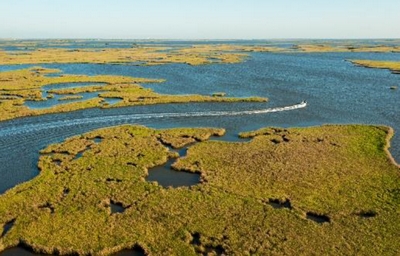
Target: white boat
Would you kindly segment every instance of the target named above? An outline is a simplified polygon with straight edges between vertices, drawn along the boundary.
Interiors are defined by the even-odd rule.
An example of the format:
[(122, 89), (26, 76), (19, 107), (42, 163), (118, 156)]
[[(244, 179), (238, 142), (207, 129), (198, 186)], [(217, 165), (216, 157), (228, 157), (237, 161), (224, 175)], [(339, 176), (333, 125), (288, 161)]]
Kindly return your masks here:
[(303, 100), (300, 104), (299, 102), (299, 106), (305, 107), (307, 105), (307, 101), (305, 100)]

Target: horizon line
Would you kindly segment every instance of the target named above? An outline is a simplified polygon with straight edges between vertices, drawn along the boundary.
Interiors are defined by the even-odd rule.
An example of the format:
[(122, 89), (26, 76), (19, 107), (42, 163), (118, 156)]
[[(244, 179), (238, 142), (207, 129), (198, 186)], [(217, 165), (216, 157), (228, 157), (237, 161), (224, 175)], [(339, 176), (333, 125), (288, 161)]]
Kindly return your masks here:
[(47, 37), (21, 38), (12, 38), (0, 37), (0, 40), (101, 40), (124, 41), (148, 41), (152, 40), (157, 41), (248, 41), (271, 40), (283, 40), (287, 41), (300, 40), (400, 40), (400, 37), (396, 38), (385, 37), (381, 37), (349, 38), (314, 38), (312, 37), (308, 38), (304, 37), (294, 38), (89, 38), (79, 38), (81, 37), (76, 38), (70, 37), (72, 38), (66, 37), (51, 37), (45, 38)]

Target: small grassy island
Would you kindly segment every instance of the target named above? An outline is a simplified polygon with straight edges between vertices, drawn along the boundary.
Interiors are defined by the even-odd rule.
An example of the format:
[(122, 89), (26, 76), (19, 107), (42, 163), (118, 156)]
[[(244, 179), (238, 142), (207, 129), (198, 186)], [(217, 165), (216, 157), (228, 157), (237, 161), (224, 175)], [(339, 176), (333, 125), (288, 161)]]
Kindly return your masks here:
[[(247, 101), (258, 102), (264, 102), (268, 99), (259, 97), (241, 98), (217, 97), (202, 95), (168, 95), (156, 93), (150, 89), (146, 89), (139, 85), (142, 83), (158, 83), (163, 82), (163, 80), (117, 76), (97, 75), (99, 76), (73, 75), (61, 75), (58, 77), (47, 76), (59, 72), (59, 70), (46, 69), (37, 67), (33, 68), (13, 71), (0, 72), (0, 121), (6, 120), (19, 117), (30, 116), (53, 113), (67, 112), (82, 109), (98, 107), (116, 107), (157, 104), (172, 103), (203, 102), (243, 102)], [(81, 98), (76, 94), (73, 98), (71, 94), (87, 93), (88, 92), (99, 92), (98, 97), (85, 100), (56, 105), (52, 107), (43, 109), (32, 109), (25, 105), (25, 101), (45, 101), (56, 94), (61, 95), (69, 95), (68, 100)], [(50, 97), (44, 98), (42, 86), (53, 84), (60, 84), (63, 83), (94, 83), (94, 86), (89, 86), (66, 89), (48, 90)], [(109, 98), (117, 98), (122, 100), (110, 106), (103, 101)]]
[[(98, 130), (68, 139), (62, 143), (49, 146), (42, 151), (38, 165), (41, 171), (35, 179), (16, 186), (0, 196), (0, 226), (3, 230), (0, 240), (0, 251), (19, 245), (28, 246), (37, 252), (67, 254), (110, 254), (124, 249), (141, 248), (148, 255), (243, 254), (293, 255), (297, 254), (336, 255), (346, 254), (377, 255), (394, 255), (399, 252), (398, 233), (400, 229), (400, 183), (399, 168), (387, 151), (393, 131), (387, 127), (355, 125), (281, 129), (269, 128), (240, 134), (244, 138), (253, 138), (248, 142), (205, 141), (211, 136), (222, 136), (225, 130), (210, 128), (183, 128), (156, 130), (140, 126), (125, 125)], [(201, 183), (190, 187), (166, 188), (145, 180), (151, 168), (166, 163), (169, 158), (178, 158), (173, 166), (176, 170), (201, 173)], [(190, 144), (186, 157), (180, 157), (170, 148), (177, 148)]]
[(296, 51), (306, 52), (313, 53), (336, 52), (362, 52), (383, 53), (387, 53), (389, 52), (396, 53), (400, 52), (400, 46), (374, 45), (368, 45), (346, 44), (339, 45), (323, 44), (298, 44), (300, 45), (295, 45), (292, 49)]
[(396, 74), (400, 74), (400, 62), (392, 61), (385, 61), (365, 60), (350, 60), (353, 64), (364, 67), (369, 68), (389, 69), (392, 73)]

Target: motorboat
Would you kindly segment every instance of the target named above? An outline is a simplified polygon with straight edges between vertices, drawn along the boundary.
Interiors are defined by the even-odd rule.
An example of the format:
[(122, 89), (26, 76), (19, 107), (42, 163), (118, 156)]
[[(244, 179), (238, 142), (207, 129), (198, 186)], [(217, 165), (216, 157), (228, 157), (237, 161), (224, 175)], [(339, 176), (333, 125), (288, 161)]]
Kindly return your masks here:
[(299, 104), (299, 105), (304, 106), (308, 105), (307, 104), (307, 102), (308, 101), (304, 100), (300, 103)]

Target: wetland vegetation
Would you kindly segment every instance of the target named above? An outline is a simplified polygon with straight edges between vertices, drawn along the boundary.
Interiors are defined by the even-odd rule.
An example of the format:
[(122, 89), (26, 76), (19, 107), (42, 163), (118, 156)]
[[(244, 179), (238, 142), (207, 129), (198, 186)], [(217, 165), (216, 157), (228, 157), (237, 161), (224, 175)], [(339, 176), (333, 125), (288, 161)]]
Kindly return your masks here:
[[(184, 255), (207, 254), (294, 254), (300, 251), (305, 254), (395, 254), (400, 248), (397, 242), (399, 226), (400, 186), (399, 168), (391, 161), (387, 149), (392, 130), (386, 127), (353, 125), (304, 128), (267, 128), (252, 132), (242, 133), (242, 137), (252, 138), (249, 142), (232, 143), (219, 141), (204, 141), (213, 135), (223, 135), (224, 129), (203, 128), (156, 130), (140, 126), (126, 125), (98, 130), (68, 139), (62, 143), (51, 145), (42, 151), (38, 165), (41, 171), (37, 177), (8, 191), (0, 197), (0, 222), (4, 228), (0, 243), (0, 250), (19, 245), (27, 246), (36, 252), (68, 254), (108, 254), (131, 248), (142, 248), (146, 254), (177, 254)], [(179, 148), (192, 142), (186, 157), (179, 158), (174, 168), (181, 171), (201, 173), (201, 184), (190, 187), (164, 188), (156, 183), (146, 181), (149, 168), (165, 163), (170, 158), (178, 157), (169, 147)]]
[(400, 61), (383, 61), (363, 60), (351, 60), (352, 63), (359, 66), (369, 68), (389, 69), (390, 70), (394, 73), (396, 74), (400, 74)]
[(174, 50), (168, 51), (167, 47), (136, 47), (128, 49), (112, 49), (108, 48), (98, 49), (64, 49), (56, 48), (36, 49), (32, 51), (21, 51), (12, 53), (0, 52), (0, 65), (26, 64), (63, 63), (89, 63), (104, 64), (106, 63), (117, 64), (156, 65), (178, 63), (193, 65), (201, 65), (215, 63), (236, 63), (240, 62), (247, 56), (240, 53), (222, 52), (212, 47), (208, 47), (200, 50), (193, 48)]
[(320, 44), (301, 44), (299, 45), (294, 45), (293, 48), (298, 51), (314, 53), (325, 52), (361, 52), (384, 53), (389, 53), (387, 52), (396, 53), (400, 53), (400, 46), (374, 45), (356, 45), (352, 44), (342, 45)]

